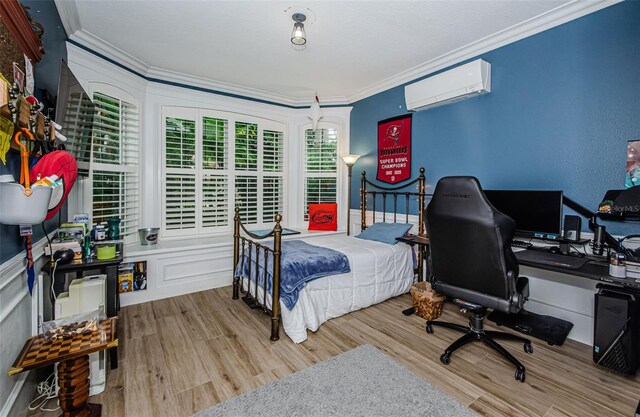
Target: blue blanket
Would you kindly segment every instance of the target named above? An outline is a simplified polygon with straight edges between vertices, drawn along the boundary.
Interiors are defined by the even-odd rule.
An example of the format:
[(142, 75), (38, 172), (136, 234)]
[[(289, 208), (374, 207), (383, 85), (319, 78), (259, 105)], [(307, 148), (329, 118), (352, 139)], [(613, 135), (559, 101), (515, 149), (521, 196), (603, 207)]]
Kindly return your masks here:
[[(281, 299), (289, 310), (294, 307), (298, 299), (300, 290), (310, 281), (321, 277), (350, 272), (350, 267), (348, 259), (344, 254), (332, 249), (311, 245), (301, 240), (282, 241), (281, 269), (280, 280)], [(252, 287), (255, 281), (255, 268), (256, 250), (254, 246), (251, 252), (251, 277), (248, 276), (249, 267), (248, 263), (249, 251), (247, 247), (241, 255), (235, 272), (235, 276), (250, 278)], [(265, 273), (264, 258), (264, 250), (260, 250), (259, 259), (258, 286), (263, 287)], [(273, 256), (269, 255), (267, 265), (267, 290), (271, 294), (273, 275)], [(272, 248), (273, 242), (263, 245)]]

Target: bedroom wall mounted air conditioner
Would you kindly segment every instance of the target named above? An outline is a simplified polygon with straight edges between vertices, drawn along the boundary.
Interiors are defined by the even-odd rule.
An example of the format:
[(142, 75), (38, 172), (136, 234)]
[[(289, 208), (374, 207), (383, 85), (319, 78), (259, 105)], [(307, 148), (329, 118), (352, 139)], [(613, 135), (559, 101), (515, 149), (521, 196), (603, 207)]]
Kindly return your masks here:
[(405, 86), (405, 96), (407, 111), (419, 111), (451, 103), (471, 97), (491, 92), (491, 64), (483, 60), (479, 59), (409, 85)]

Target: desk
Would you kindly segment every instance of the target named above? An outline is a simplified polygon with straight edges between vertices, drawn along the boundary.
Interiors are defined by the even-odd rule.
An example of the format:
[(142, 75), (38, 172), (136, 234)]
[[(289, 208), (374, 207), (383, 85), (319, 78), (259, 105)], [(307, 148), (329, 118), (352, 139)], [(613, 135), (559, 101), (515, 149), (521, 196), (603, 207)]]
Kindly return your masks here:
[(88, 404), (89, 390), (89, 354), (109, 348), (113, 349), (119, 345), (116, 332), (117, 318), (113, 317), (101, 322), (96, 330), (87, 334), (81, 334), (66, 340), (61, 339), (50, 343), (46, 342), (43, 335), (38, 335), (30, 338), (25, 344), (14, 364), (8, 372), (10, 376), (27, 370), (39, 368), (59, 362), (58, 369), (58, 378), (60, 407), (63, 412), (62, 417), (90, 417), (101, 416), (101, 404)]
[[(536, 268), (578, 276), (615, 285), (636, 289), (640, 289), (640, 282), (632, 278), (618, 278), (610, 276), (608, 264), (603, 258), (586, 255), (585, 258), (589, 260), (581, 267), (577, 269), (571, 269), (560, 266), (541, 263), (529, 260), (519, 259), (518, 254), (533, 250), (532, 248), (527, 250), (515, 252), (519, 264)], [(559, 260), (563, 257), (572, 258), (572, 256), (556, 254)]]
[[(75, 273), (76, 278), (82, 278), (85, 273), (95, 271), (106, 276), (106, 312), (107, 317), (116, 317), (120, 308), (120, 303), (118, 287), (118, 268), (123, 259), (121, 255), (109, 260), (99, 260), (94, 258), (87, 260), (75, 260), (70, 263), (57, 265), (55, 269), (55, 276), (51, 277), (52, 267), (50, 260), (43, 266), (42, 270), (48, 274), (51, 278), (53, 282), (53, 289), (56, 295), (68, 290), (69, 283), (66, 278), (66, 273)], [(111, 365), (112, 370), (117, 368), (117, 349), (113, 348), (109, 350)], [(51, 308), (53, 319), (53, 304)], [(55, 301), (51, 299), (52, 303)]]

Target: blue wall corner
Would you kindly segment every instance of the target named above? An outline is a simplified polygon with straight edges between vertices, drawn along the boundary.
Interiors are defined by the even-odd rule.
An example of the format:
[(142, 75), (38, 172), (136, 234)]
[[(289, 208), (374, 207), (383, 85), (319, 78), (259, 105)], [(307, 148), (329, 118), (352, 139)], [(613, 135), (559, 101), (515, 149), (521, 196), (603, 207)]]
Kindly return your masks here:
[[(450, 175), (474, 175), (486, 189), (559, 189), (578, 202), (594, 210), (608, 189), (624, 189), (626, 145), (628, 140), (640, 139), (640, 77), (640, 2), (624, 2), (479, 56), (492, 64), (492, 93), (414, 114), (412, 130), (412, 177), (417, 176), (419, 167), (426, 167), (427, 182), (432, 188), (440, 177)], [(404, 84), (354, 103), (351, 115), (351, 152), (362, 155), (353, 172), (367, 171), (368, 177), (375, 178), (377, 154), (377, 121), (405, 113)], [(638, 229), (637, 224), (607, 223), (607, 228), (613, 233), (628, 234)], [(352, 185), (352, 208), (357, 208), (359, 185), (354, 178)]]
[[(34, 64), (34, 73), (36, 96), (40, 96), (37, 91), (43, 89), (48, 90), (52, 96), (56, 96), (58, 87), (60, 63), (61, 59), (66, 59), (66, 34), (64, 30), (54, 1), (28, 0), (22, 0), (21, 3), (30, 8), (29, 12), (31, 16), (44, 26), (45, 32), (42, 38), (45, 54), (39, 62)], [(0, 225), (0, 264), (24, 251), (24, 238), (19, 236), (19, 226)], [(17, 179), (19, 175), (20, 159), (18, 153), (10, 151), (7, 156), (7, 165), (0, 164), (0, 174), (11, 174)], [(32, 240), (34, 244), (45, 236), (41, 225), (33, 225), (33, 233)], [(59, 217), (57, 216), (44, 224), (49, 234), (58, 227)], [(66, 203), (62, 210), (64, 219), (66, 219)]]

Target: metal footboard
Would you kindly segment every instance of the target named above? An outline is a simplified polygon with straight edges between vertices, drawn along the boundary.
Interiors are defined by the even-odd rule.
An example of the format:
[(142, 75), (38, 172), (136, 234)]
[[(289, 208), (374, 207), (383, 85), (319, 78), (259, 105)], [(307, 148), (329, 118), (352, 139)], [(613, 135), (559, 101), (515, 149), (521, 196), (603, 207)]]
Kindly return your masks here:
[[(241, 222), (240, 209), (236, 206), (234, 220), (233, 293), (233, 299), (240, 299), (240, 291), (246, 294), (241, 298), (252, 309), (260, 308), (265, 314), (271, 315), (271, 333), (270, 340), (275, 341), (279, 340), (280, 314), (280, 284), (281, 244), (282, 228), (280, 223), (283, 217), (278, 213), (275, 217), (275, 226), (267, 235), (260, 236), (248, 231)], [(267, 305), (267, 272), (270, 256), (272, 260), (273, 270), (272, 274), (273, 278), (271, 292), (271, 310)], [(238, 262), (242, 262), (240, 270), (244, 271), (246, 265), (247, 274), (246, 278), (247, 286), (246, 292), (240, 284), (243, 277), (236, 273)], [(261, 264), (265, 272), (262, 287), (262, 297), (258, 297), (259, 275)], [(273, 249), (257, 242), (272, 237), (274, 238)], [(248, 237), (241, 235), (241, 229)]]

